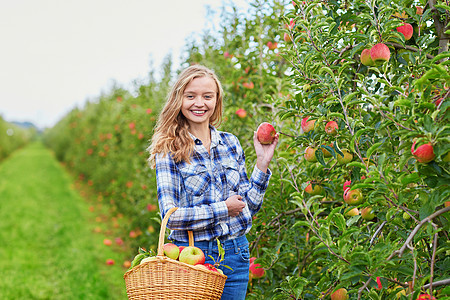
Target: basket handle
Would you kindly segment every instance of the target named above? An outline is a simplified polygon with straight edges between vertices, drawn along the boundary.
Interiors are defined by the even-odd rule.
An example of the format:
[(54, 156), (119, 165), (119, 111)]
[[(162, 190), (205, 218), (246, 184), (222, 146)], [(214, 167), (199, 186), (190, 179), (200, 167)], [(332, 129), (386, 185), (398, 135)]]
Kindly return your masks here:
[[(163, 246), (164, 242), (166, 227), (170, 215), (178, 209), (178, 207), (174, 207), (170, 209), (169, 209), (162, 221), (160, 231), (157, 256), (163, 256), (164, 254)], [(189, 241), (189, 246), (194, 246), (194, 242), (193, 233), (192, 231), (188, 231)]]

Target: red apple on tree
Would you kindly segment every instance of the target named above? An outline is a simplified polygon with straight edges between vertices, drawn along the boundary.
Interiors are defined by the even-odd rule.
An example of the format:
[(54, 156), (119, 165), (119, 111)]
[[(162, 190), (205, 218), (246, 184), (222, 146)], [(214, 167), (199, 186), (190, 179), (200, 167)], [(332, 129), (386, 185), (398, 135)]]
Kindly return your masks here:
[(284, 33), (284, 34), (283, 38), (285, 42), (289, 43), (292, 42), (292, 39), (290, 34), (288, 33)]
[(338, 126), (337, 122), (333, 121), (329, 121), (325, 126), (325, 131), (326, 133), (331, 135), (335, 135), (337, 134)]
[(322, 194), (323, 190), (322, 186), (318, 185), (320, 184), (315, 184), (313, 189), (312, 184), (311, 182), (305, 189), (305, 192), (311, 195), (317, 195)]
[(359, 215), (360, 213), (357, 207), (350, 207), (345, 210), (344, 215), (349, 217)]
[(270, 51), (271, 50), (275, 50), (277, 48), (278, 44), (279, 43), (275, 42), (269, 41), (267, 44), (267, 45)]
[(180, 253), (178, 246), (172, 243), (167, 243), (163, 245), (163, 247), (164, 255), (175, 260), (177, 259)]
[(344, 202), (345, 202), (350, 205), (357, 205), (362, 203), (363, 201), (363, 195), (360, 189), (356, 189), (352, 190), (349, 188), (344, 191)]
[(414, 141), (411, 150), (412, 155), (421, 163), (428, 163), (434, 160), (435, 156), (432, 144), (430, 143), (424, 144), (420, 146), (415, 149), (416, 141)]
[(240, 108), (236, 111), (236, 115), (241, 118), (245, 118), (247, 115), (247, 114), (246, 110), (245, 110), (241, 108)]
[(336, 157), (337, 157), (337, 161), (342, 165), (342, 164), (346, 164), (353, 160), (353, 156), (347, 149), (343, 149), (341, 152), (345, 155), (343, 156), (338, 153)]
[(310, 131), (314, 129), (315, 121), (315, 120), (308, 121), (309, 117), (306, 117), (302, 119), (301, 123), (301, 127), (304, 133), (308, 133)]
[(370, 53), (371, 50), (369, 49), (364, 49), (361, 54), (360, 59), (361, 63), (366, 66), (374, 66), (375, 64), (372, 59)]
[(366, 207), (361, 210), (361, 217), (365, 220), (371, 220), (375, 218), (375, 214), (372, 211), (372, 207)]
[(253, 262), (251, 263), (249, 268), (251, 275), (252, 278), (257, 279), (264, 277), (265, 273), (265, 271), (260, 264)]
[(413, 34), (413, 28), (411, 24), (407, 23), (403, 23), (403, 25), (396, 28), (396, 30), (404, 35), (405, 39), (406, 40), (412, 39), (411, 38)]
[(346, 289), (344, 288), (339, 288), (339, 289), (335, 291), (335, 292), (331, 294), (331, 300), (347, 300), (349, 297)]
[(305, 152), (304, 157), (306, 161), (311, 162), (316, 162), (317, 160), (315, 153), (317, 149), (309, 146), (305, 149)]
[(345, 181), (343, 187), (344, 192), (347, 188), (350, 188), (351, 182), (352, 181), (347, 180), (349, 181)]
[(274, 141), (276, 133), (275, 129), (274, 128), (271, 124), (267, 122), (262, 122), (259, 126), (256, 133), (258, 141), (262, 144), (270, 144)]
[(205, 260), (205, 256), (203, 252), (200, 248), (193, 246), (188, 246), (182, 250), (179, 256), (179, 261), (182, 262), (186, 263), (191, 265), (204, 264)]
[(371, 58), (374, 63), (381, 63), (387, 61), (389, 61), (390, 57), (390, 51), (388, 47), (384, 44), (382, 43), (378, 43), (371, 48), (370, 53)]

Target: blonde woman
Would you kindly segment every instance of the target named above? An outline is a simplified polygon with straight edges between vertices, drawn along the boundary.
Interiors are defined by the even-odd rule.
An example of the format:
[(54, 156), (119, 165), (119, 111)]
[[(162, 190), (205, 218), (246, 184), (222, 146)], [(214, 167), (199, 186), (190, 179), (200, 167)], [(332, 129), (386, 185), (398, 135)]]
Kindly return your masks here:
[(220, 82), (212, 70), (200, 65), (193, 65), (182, 71), (168, 95), (166, 103), (160, 114), (149, 149), (150, 155), (149, 161), (156, 170), (157, 189), (159, 205), (162, 217), (173, 207), (180, 207), (169, 218), (167, 226), (171, 231), (169, 239), (179, 246), (188, 246), (188, 231), (193, 231), (195, 245), (204, 251), (207, 263), (213, 263), (209, 256), (218, 257), (218, 252), (216, 239), (220, 240), (225, 250), (225, 260), (221, 263), (233, 269), (222, 268), (224, 274), (228, 276), (222, 298), (233, 300), (245, 299), (249, 275), (249, 250), (246, 235), (252, 226), (252, 216), (257, 213), (261, 206), (271, 173), (268, 168), (278, 141), (278, 134), (272, 144), (262, 145), (257, 139), (255, 133), (253, 138), (257, 161), (250, 178), (247, 177), (244, 153), (237, 137), (229, 133), (219, 131), (214, 127), (219, 125), (222, 119), (223, 101), (223, 90)]

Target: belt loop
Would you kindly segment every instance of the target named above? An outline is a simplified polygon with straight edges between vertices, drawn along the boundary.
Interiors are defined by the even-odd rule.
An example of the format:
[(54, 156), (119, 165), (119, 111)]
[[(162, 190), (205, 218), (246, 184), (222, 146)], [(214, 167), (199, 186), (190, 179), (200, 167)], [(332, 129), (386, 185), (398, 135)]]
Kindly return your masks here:
[(239, 248), (237, 242), (235, 238), (233, 238), (232, 241), (234, 245), (235, 250), (235, 254), (238, 254), (239, 252)]

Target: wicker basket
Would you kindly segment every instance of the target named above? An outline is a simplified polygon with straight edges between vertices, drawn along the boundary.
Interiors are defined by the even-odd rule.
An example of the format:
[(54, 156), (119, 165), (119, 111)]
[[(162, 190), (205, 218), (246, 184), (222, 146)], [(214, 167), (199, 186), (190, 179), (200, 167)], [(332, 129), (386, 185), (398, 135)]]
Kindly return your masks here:
[[(220, 299), (222, 295), (227, 276), (219, 273), (198, 268), (194, 266), (171, 259), (163, 255), (163, 246), (167, 222), (169, 217), (177, 209), (176, 207), (169, 210), (162, 222), (160, 230), (158, 249), (156, 259), (136, 266), (124, 274), (128, 298), (133, 300), (154, 299), (181, 299), (185, 300)], [(194, 244), (192, 232), (189, 232), (189, 245), (193, 246)]]

